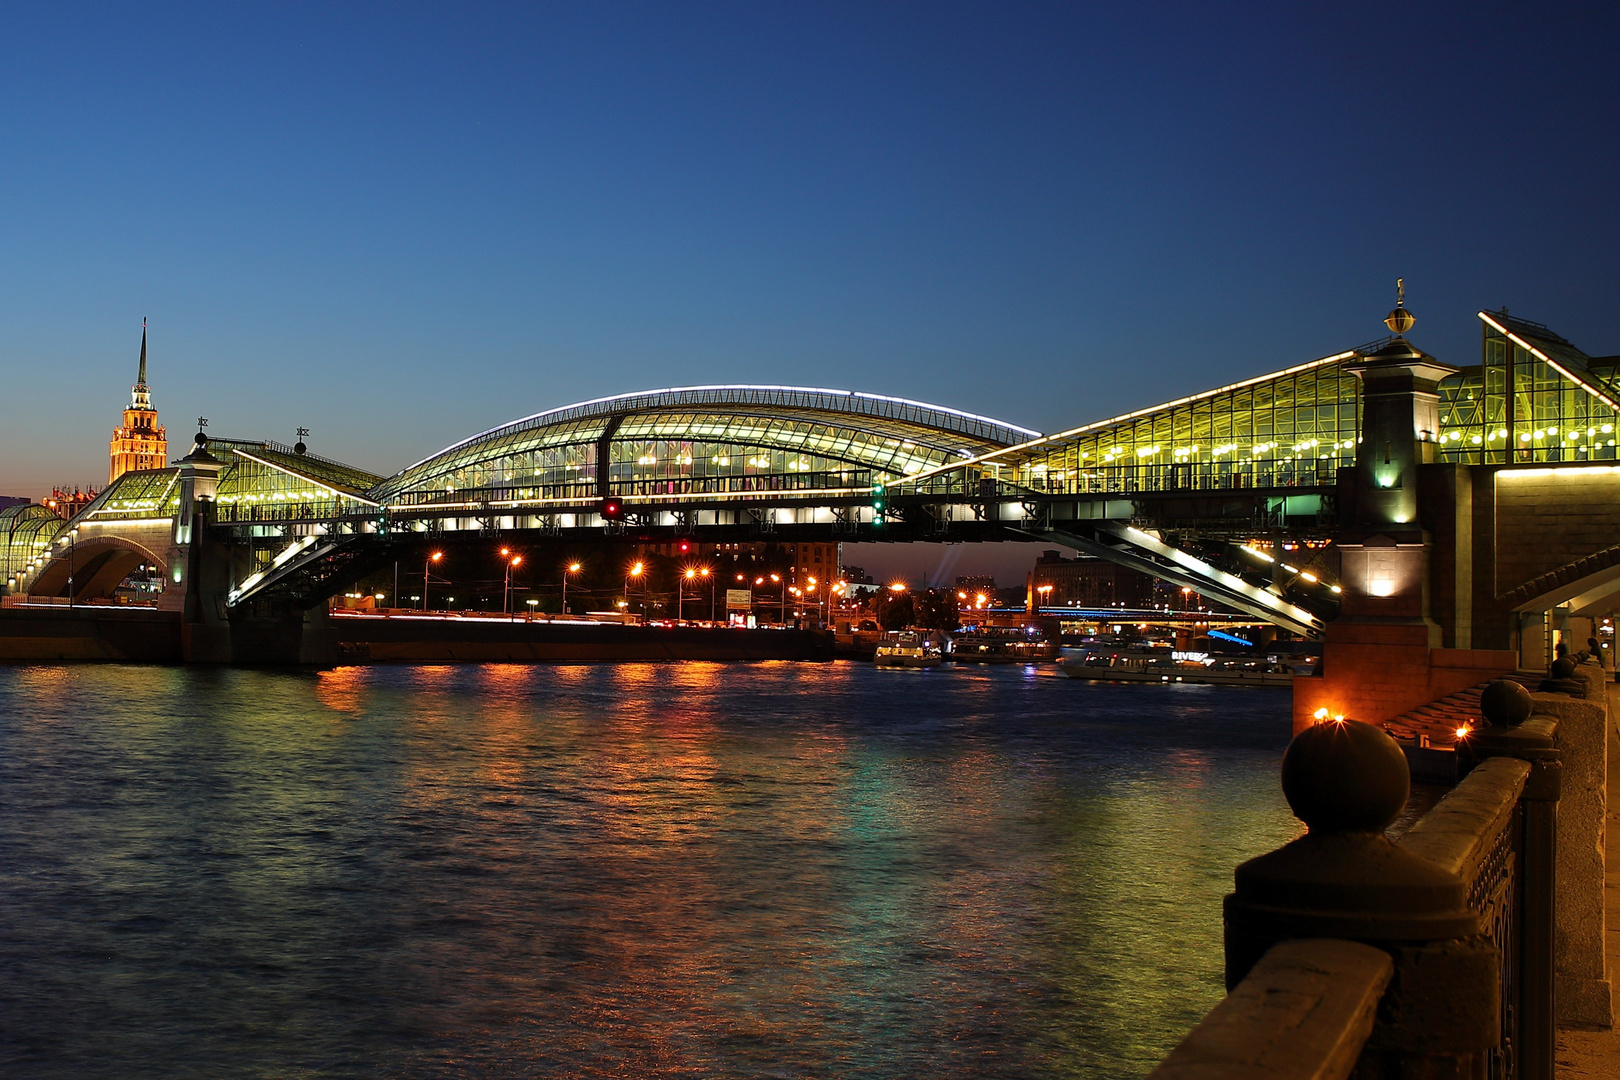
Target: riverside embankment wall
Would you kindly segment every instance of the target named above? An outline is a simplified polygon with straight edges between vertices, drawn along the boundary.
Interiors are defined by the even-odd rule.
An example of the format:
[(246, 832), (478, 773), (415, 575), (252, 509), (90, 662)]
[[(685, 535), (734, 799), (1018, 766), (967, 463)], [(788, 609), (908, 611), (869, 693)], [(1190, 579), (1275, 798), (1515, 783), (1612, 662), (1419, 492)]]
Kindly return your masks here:
[[(702, 660), (723, 661), (832, 659), (834, 651), (833, 634), (821, 631), (678, 627), (645, 627), (577, 622), (557, 623), (471, 619), (358, 618), (338, 616), (320, 621), (321, 653), (327, 663), (586, 662)], [(80, 661), (178, 663), (184, 659), (181, 614), (146, 608), (41, 606), (0, 609), (0, 663)], [(238, 651), (237, 663), (256, 662)]]

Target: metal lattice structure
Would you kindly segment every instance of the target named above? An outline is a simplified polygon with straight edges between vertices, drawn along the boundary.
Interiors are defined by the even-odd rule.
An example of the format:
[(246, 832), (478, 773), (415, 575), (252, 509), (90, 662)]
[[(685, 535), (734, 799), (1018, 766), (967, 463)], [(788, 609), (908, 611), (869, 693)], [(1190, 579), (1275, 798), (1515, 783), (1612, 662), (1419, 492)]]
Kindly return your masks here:
[(1353, 464), (1360, 431), (1360, 398), (1357, 378), (1341, 366), (1361, 351), (1350, 350), (1259, 377), (1036, 439), (963, 462), (953, 462), (912, 478), (918, 493), (971, 493), (980, 481), (994, 481), (998, 489), (1041, 495), (1060, 495), (1330, 486), (1338, 468)]
[(0, 570), (6, 583), (11, 584), (49, 558), (51, 541), (65, 525), (62, 519), (46, 507), (35, 504), (26, 504), (0, 508)]
[(555, 409), (503, 425), (448, 447), (371, 489), (370, 497), (390, 508), (569, 506), (609, 495), (632, 498), (678, 497), (723, 500), (777, 494), (860, 496), (876, 486), (998, 449), (1039, 433), (989, 418), (905, 399), (827, 389), (746, 385), (692, 387), (614, 396)]
[(1441, 452), (1446, 461), (1474, 464), (1617, 461), (1616, 413), (1620, 413), (1620, 357), (1591, 358), (1544, 325), (1508, 316), (1507, 312), (1479, 312), (1484, 334), (1481, 364), (1461, 370), (1441, 384)]

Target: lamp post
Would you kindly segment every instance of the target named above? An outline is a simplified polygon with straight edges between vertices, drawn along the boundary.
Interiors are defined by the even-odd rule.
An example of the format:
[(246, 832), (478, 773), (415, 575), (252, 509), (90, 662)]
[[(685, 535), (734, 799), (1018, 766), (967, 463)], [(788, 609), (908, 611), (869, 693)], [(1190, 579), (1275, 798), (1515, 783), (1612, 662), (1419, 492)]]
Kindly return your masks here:
[(677, 578), (678, 599), (677, 622), (684, 622), (684, 583), (696, 579), (696, 569), (688, 566), (683, 573)]
[(781, 624), (785, 625), (786, 621), (786, 603), (787, 587), (778, 574), (772, 573), (770, 576), (771, 580), (781, 584), (780, 599), (780, 616), (779, 620)]
[(562, 579), (562, 613), (565, 617), (568, 614), (566, 597), (569, 575), (578, 573), (582, 569), (580, 562), (574, 562), (569, 564), (565, 567)]
[[(522, 555), (513, 555), (506, 561), (505, 578), (503, 594), (503, 612), (510, 613), (511, 570), (522, 563), (523, 559)], [(504, 555), (508, 549), (502, 549)]]
[(1040, 599), (1037, 605), (1037, 613), (1040, 608), (1045, 606), (1049, 600), (1049, 596), (1053, 588), (1052, 584), (1048, 584), (1037, 587), (1036, 591), (1040, 594)]
[(710, 581), (711, 589), (711, 612), (710, 623), (713, 624), (715, 620), (716, 583), (715, 578), (710, 567), (705, 566), (700, 569), (700, 576)]
[[(644, 581), (645, 566), (642, 562), (638, 561), (632, 565), (627, 574), (625, 584), (625, 597), (627, 611), (630, 597), (630, 578), (640, 578)], [(644, 587), (642, 611), (642, 621), (646, 621), (646, 600)]]
[(76, 536), (78, 528), (69, 530), (70, 552), (68, 584), (68, 591), (69, 609), (73, 608), (75, 600), (76, 552)]
[(422, 610), (426, 611), (428, 607), (428, 593), (430, 581), (430, 569), (432, 565), (438, 563), (443, 557), (443, 552), (434, 552), (425, 560), (424, 573), (424, 586), (422, 598)]

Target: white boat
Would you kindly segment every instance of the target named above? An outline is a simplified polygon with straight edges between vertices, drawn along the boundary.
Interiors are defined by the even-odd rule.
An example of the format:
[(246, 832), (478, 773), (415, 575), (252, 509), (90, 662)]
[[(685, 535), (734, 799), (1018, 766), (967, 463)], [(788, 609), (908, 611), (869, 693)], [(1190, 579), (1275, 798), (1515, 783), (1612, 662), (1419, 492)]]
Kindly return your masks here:
[(1292, 685), (1294, 673), (1288, 666), (1268, 661), (1265, 657), (1219, 657), (1198, 653), (1180, 653), (1163, 650), (1142, 652), (1102, 649), (1080, 651), (1064, 656), (1060, 664), (1065, 674), (1072, 678), (1094, 681), (1153, 683), (1177, 683), (1284, 687)]
[(916, 631), (894, 631), (885, 634), (878, 645), (874, 657), (875, 664), (880, 667), (926, 668), (939, 665), (943, 660), (941, 648)]

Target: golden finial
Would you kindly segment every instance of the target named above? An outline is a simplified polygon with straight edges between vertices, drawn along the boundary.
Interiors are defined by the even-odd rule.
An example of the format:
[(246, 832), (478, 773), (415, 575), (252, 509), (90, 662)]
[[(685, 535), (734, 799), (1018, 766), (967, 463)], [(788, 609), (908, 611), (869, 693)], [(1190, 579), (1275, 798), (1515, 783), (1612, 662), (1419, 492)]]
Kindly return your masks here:
[(1397, 335), (1404, 335), (1415, 323), (1415, 316), (1404, 307), (1404, 278), (1397, 278), (1397, 305), (1388, 315), (1384, 321), (1391, 332)]

